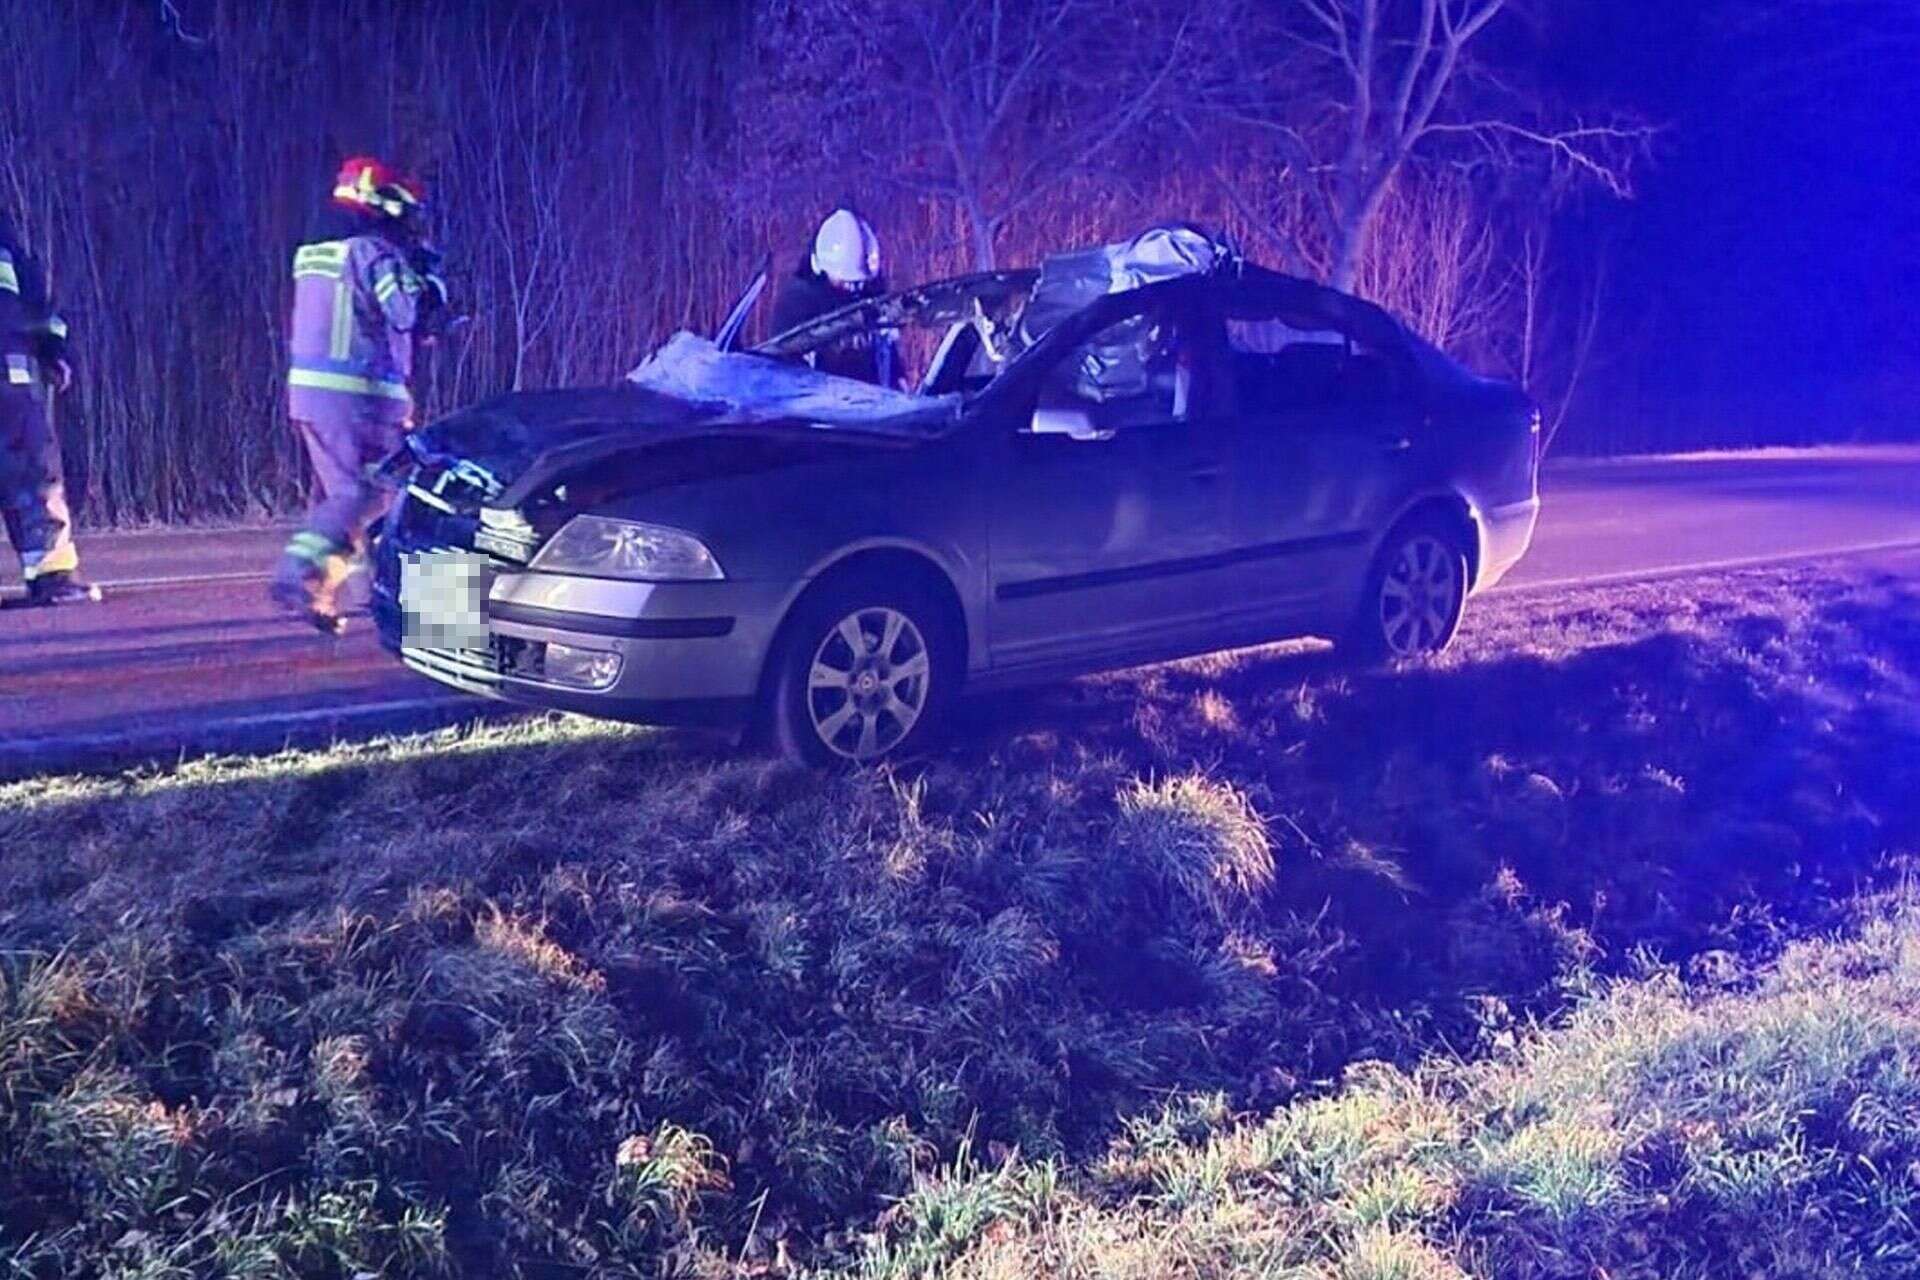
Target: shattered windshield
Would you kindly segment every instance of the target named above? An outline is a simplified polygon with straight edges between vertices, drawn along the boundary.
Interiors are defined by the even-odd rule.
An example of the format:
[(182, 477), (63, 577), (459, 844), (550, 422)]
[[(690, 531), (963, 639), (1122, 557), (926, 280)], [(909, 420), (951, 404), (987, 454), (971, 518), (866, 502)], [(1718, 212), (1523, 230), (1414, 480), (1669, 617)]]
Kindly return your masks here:
[[(730, 421), (798, 420), (824, 426), (873, 424), (942, 426), (956, 420), (963, 399), (981, 390), (1058, 323), (1104, 297), (1187, 276), (1215, 274), (1240, 265), (1230, 249), (1181, 224), (1168, 224), (1122, 242), (1053, 256), (1039, 269), (977, 273), (857, 301), (775, 335), (746, 352), (736, 352), (692, 333), (680, 333), (628, 376), (632, 383)], [(880, 363), (885, 383), (842, 375), (827, 356), (837, 345), (882, 339), (896, 358)]]
[[(985, 384), (1005, 359), (1014, 319), (1035, 277), (1032, 271), (1011, 271), (969, 276), (858, 302), (780, 334), (747, 352), (727, 351), (708, 338), (689, 332), (678, 333), (627, 376), (632, 385), (695, 407), (710, 420), (740, 422), (800, 421), (819, 426), (942, 427), (956, 419), (964, 393)], [(901, 375), (892, 386), (840, 376), (811, 367), (809, 355), (853, 335), (880, 331), (897, 338), (907, 358)]]
[(709, 338), (681, 331), (627, 376), (633, 385), (696, 407), (712, 422), (754, 422), (797, 420), (824, 426), (852, 426), (883, 421), (895, 425), (923, 422), (935, 426), (951, 420), (958, 408), (959, 396), (927, 396), (824, 373), (799, 362), (770, 358), (763, 354), (722, 351)]
[(899, 353), (895, 387), (924, 397), (973, 392), (985, 385), (1015, 351), (1017, 321), (1038, 274), (1028, 269), (977, 274), (939, 281), (880, 297), (862, 299), (774, 336), (753, 349), (756, 354), (786, 361), (812, 363), (816, 355), (841, 344), (877, 335), (884, 336)]
[(1032, 270), (1012, 270), (957, 277), (874, 298), (863, 299), (774, 336), (753, 349), (758, 354), (795, 359), (860, 332), (875, 329), (917, 330), (940, 339), (956, 323), (976, 322), (984, 317), (990, 325), (1007, 326), (1018, 314), (1039, 273)]

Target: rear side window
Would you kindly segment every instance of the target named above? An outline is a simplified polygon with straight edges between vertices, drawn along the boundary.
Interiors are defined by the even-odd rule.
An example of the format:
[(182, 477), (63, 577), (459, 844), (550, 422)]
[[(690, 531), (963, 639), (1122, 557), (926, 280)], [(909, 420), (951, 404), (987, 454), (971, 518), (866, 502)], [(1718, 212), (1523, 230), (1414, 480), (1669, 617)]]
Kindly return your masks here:
[[(1271, 345), (1265, 339), (1251, 348), (1230, 331), (1235, 398), (1242, 413), (1273, 415), (1320, 412), (1391, 404), (1406, 395), (1405, 375), (1394, 359), (1360, 345), (1340, 333), (1287, 331), (1287, 339)], [(1271, 339), (1270, 329), (1260, 337)]]

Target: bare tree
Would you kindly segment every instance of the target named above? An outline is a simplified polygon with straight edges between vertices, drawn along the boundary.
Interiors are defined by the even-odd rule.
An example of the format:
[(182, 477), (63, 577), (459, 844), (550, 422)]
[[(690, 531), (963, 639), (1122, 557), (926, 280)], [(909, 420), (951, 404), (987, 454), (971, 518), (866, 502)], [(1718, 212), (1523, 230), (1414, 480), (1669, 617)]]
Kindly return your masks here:
[[(1586, 173), (1566, 148), (1625, 177), (1628, 143), (1589, 137), (1520, 89), (1488, 33), (1523, 30), (1497, 1), (1481, 29), (1467, 0), (1034, 0), (705, 0), (699, 5), (584, 6), (565, 0), (476, 7), (467, 0), (290, 0), (281, 6), (181, 4), (178, 32), (154, 22), (154, 6), (0, 0), (11, 51), (0, 84), (0, 199), (50, 265), (74, 328), (82, 381), (62, 405), (69, 460), (90, 472), (89, 522), (253, 515), (298, 503), (306, 469), (285, 421), (283, 332), (291, 261), (343, 152), (375, 150), (428, 177), (455, 290), (475, 314), (470, 340), (430, 361), (422, 377), (428, 414), (501, 390), (616, 377), (671, 328), (712, 324), (768, 249), (797, 243), (832, 201), (855, 199), (876, 220), (903, 274), (923, 278), (1121, 236), (1168, 214), (1226, 226), (1265, 260), (1326, 277), (1346, 258), (1353, 282), (1441, 341), (1504, 364), (1524, 293), (1509, 273), (1521, 210), (1554, 171)], [(1394, 93), (1408, 74), (1412, 89), (1404, 122)]]
[(1606, 235), (1589, 236), (1578, 254), (1555, 253), (1553, 220), (1543, 215), (1526, 224), (1519, 233), (1515, 267), (1516, 286), (1520, 299), (1519, 322), (1504, 335), (1517, 348), (1510, 363), (1513, 374), (1542, 407), (1545, 419), (1543, 449), (1551, 449), (1565, 427), (1589, 374), (1602, 362), (1601, 342), (1608, 309), (1612, 245)]
[(1516, 289), (1504, 242), (1506, 229), (1500, 217), (1478, 197), (1470, 182), (1456, 174), (1441, 174), (1420, 182), (1397, 182), (1384, 198), (1356, 282), (1357, 291), (1389, 308), (1437, 346), (1471, 357), (1491, 352), (1511, 328)]
[(1000, 236), (1012, 220), (1055, 195), (1063, 184), (1087, 171), (1165, 105), (1203, 46), (1195, 37), (1195, 6), (1149, 0), (1120, 8), (1097, 0), (955, 0), (947, 4), (811, 0), (772, 5), (771, 39), (761, 54), (770, 75), (789, 91), (765, 93), (759, 123), (788, 136), (787, 158), (831, 173), (856, 157), (865, 172), (914, 196), (950, 203), (964, 216), (976, 268), (994, 265)]
[(1275, 5), (1253, 0), (1244, 12), (1241, 63), (1197, 101), (1214, 118), (1260, 132), (1270, 141), (1280, 161), (1301, 182), (1322, 272), (1333, 286), (1350, 290), (1359, 280), (1383, 204), (1408, 166), (1424, 160), (1464, 170), (1532, 165), (1567, 173), (1622, 197), (1630, 193), (1633, 167), (1653, 135), (1644, 125), (1618, 119), (1596, 120), (1555, 112), (1542, 95), (1521, 91), (1516, 78), (1489, 53), (1490, 37), (1510, 15), (1510, 0), (1293, 0)]
[(705, 178), (688, 155), (709, 146), (740, 34), (739, 3), (650, 7), (646, 22), (562, 0), (532, 0), (478, 20), (466, 0), (331, 0), (326, 4), (178, 6), (192, 40), (162, 27), (149, 6), (0, 1), (10, 52), (0, 84), (0, 199), (49, 264), (73, 328), (80, 379), (61, 407), (69, 463), (92, 476), (83, 519), (114, 522), (254, 515), (299, 503), (306, 465), (284, 418), (284, 341), (292, 248), (309, 233), (343, 153), (373, 151), (426, 175), (458, 300), (476, 315), (470, 340), (430, 361), (420, 381), (428, 414), (506, 388), (609, 378), (628, 368), (667, 327), (713, 311), (739, 270), (732, 251), (742, 241), (688, 175)]

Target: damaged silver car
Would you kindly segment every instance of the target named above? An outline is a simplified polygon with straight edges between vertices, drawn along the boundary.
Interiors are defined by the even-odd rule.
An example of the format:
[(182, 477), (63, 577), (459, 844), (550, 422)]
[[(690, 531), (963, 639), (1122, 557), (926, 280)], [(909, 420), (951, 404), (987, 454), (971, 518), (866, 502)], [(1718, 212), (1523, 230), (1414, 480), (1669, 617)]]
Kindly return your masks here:
[[(744, 306), (718, 341), (679, 333), (618, 387), (507, 394), (416, 431), (398, 468), (405, 488), (377, 542), (374, 606), (384, 640), (410, 667), (448, 685), (525, 704), (643, 722), (750, 727), (783, 752), (814, 763), (871, 762), (916, 749), (963, 691), (1010, 686), (1302, 635), (1327, 635), (1365, 659), (1418, 657), (1450, 643), (1470, 595), (1496, 582), (1527, 550), (1538, 511), (1539, 416), (1517, 387), (1469, 373), (1370, 303), (1250, 264), (1193, 228), (1169, 227), (1121, 244), (1059, 255), (1036, 269), (969, 276), (858, 303), (741, 352), (730, 349)], [(808, 353), (870, 329), (897, 330), (925, 369), (912, 388), (872, 386), (815, 372)]]

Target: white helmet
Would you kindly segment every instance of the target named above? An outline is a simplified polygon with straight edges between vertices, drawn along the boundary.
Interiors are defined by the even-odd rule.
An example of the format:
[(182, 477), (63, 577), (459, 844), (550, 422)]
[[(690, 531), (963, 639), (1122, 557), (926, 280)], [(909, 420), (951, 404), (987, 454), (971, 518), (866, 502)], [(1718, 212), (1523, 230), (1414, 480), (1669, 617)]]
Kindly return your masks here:
[(838, 286), (851, 287), (865, 284), (880, 275), (880, 245), (873, 229), (862, 217), (842, 207), (834, 211), (821, 225), (816, 235), (811, 262), (814, 271)]

